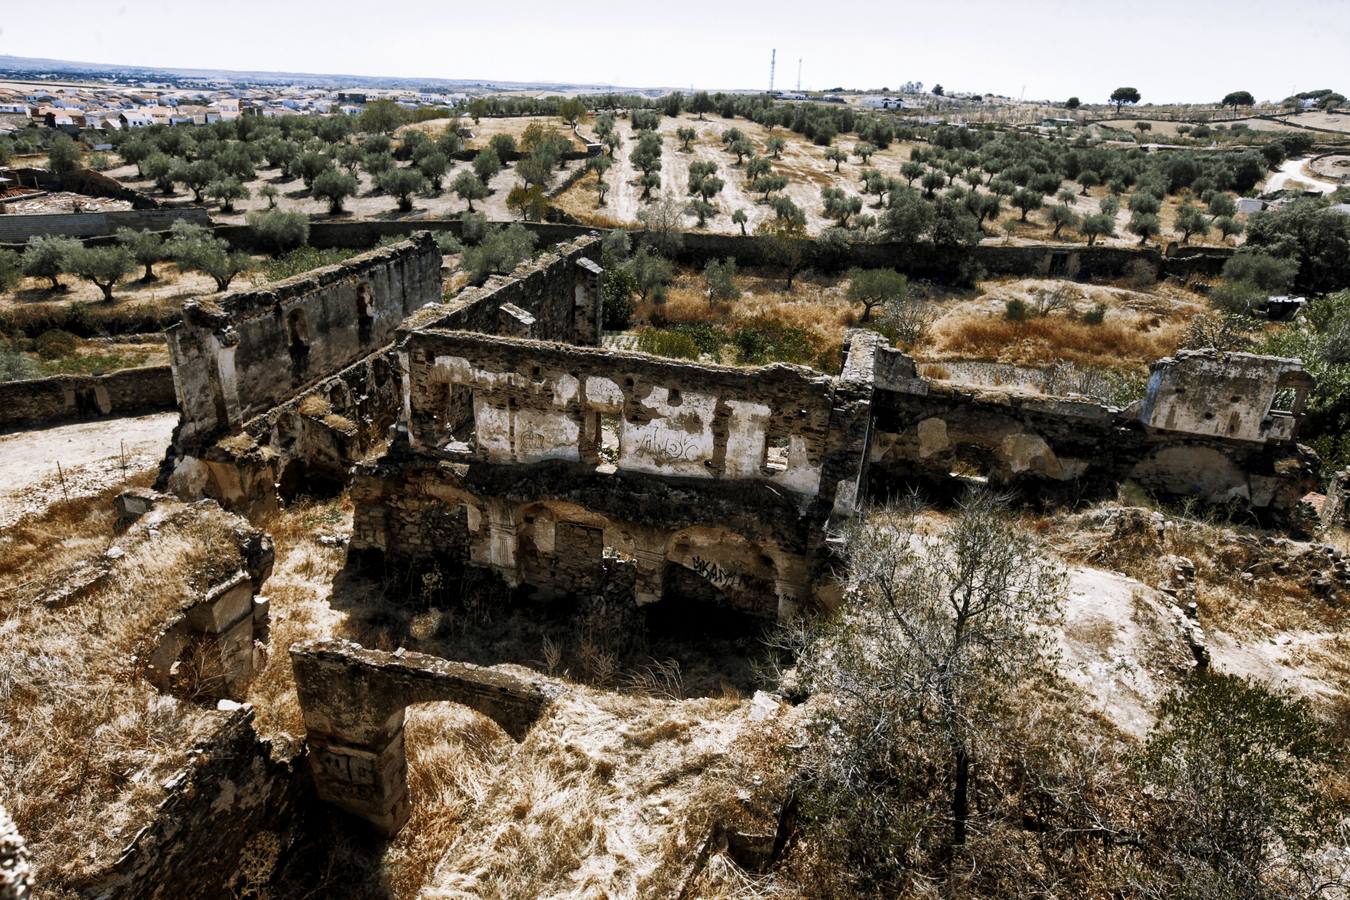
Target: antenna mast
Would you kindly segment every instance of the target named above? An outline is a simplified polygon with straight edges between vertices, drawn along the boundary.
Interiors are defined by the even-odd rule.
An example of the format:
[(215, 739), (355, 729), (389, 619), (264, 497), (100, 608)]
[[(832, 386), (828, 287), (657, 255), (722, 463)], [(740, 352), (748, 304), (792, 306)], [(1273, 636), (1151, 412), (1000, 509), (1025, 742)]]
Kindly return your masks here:
[(776, 47), (771, 52), (771, 64), (769, 84), (769, 93), (772, 93), (774, 89), (774, 81), (776, 65)]
[(799, 62), (796, 88), (798, 93), (802, 92), (801, 91), (801, 82), (802, 62), (802, 58), (799, 57)]

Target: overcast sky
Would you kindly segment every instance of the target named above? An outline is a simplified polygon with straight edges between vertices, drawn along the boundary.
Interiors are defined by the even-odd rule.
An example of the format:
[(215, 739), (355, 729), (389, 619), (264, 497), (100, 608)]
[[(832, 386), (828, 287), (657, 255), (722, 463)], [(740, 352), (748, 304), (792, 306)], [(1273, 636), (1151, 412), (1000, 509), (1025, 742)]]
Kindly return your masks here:
[(156, 66), (708, 88), (767, 88), (771, 48), (778, 48), (777, 88), (795, 87), (800, 57), (803, 88), (896, 86), (910, 79), (965, 90), (1051, 100), (1074, 96), (1100, 103), (1118, 85), (1136, 86), (1146, 102), (1215, 101), (1230, 90), (1250, 90), (1258, 100), (1283, 98), (1292, 91), (1328, 87), (1350, 91), (1350, 0), (1127, 0), (957, 0), (889, 3), (842, 0), (627, 2), (361, 0), (60, 0), (59, 14), (0, 17), (0, 54)]

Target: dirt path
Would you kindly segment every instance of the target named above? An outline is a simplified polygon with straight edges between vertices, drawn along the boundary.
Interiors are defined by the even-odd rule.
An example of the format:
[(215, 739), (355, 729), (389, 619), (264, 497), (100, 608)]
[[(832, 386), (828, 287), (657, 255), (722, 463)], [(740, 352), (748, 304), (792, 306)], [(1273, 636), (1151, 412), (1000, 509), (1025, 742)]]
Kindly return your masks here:
[(1281, 164), (1277, 172), (1270, 177), (1262, 189), (1262, 193), (1269, 193), (1285, 187), (1292, 181), (1306, 185), (1305, 189), (1327, 194), (1334, 192), (1340, 185), (1335, 182), (1323, 179), (1306, 171), (1304, 167), (1309, 161), (1308, 157), (1287, 160)]
[(177, 411), (137, 417), (103, 420), (2, 435), (0, 439), (0, 529), (6, 528), (26, 515), (40, 511), (58, 500), (92, 495), (123, 480), (127, 476), (155, 468), (162, 459), (178, 419)]

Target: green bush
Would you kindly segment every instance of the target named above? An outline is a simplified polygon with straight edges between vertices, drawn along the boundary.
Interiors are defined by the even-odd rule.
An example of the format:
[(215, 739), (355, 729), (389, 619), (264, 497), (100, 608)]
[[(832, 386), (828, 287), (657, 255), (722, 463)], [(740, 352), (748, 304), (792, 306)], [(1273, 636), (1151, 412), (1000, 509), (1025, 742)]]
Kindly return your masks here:
[(34, 377), (35, 367), (30, 359), (6, 342), (0, 338), (0, 383), (26, 379)]
[(434, 237), (437, 247), (443, 255), (456, 255), (463, 252), (464, 247), (460, 240), (451, 232), (447, 231), (438, 231), (434, 233)]
[(320, 250), (307, 245), (295, 249), (267, 261), (262, 264), (262, 274), (266, 281), (275, 282), (322, 267), (336, 264), (354, 255), (359, 251), (336, 249)]
[(705, 280), (710, 300), (715, 301), (728, 301), (738, 298), (741, 293), (735, 281), (736, 271), (736, 260), (729, 257), (720, 261), (714, 259), (707, 262), (704, 272)]
[(1028, 320), (1031, 316), (1031, 312), (1026, 302), (1019, 298), (1013, 298), (1006, 301), (1005, 306), (1005, 318), (1010, 321), (1019, 322)]
[(54, 329), (42, 333), (34, 341), (34, 350), (44, 359), (53, 359), (71, 354), (77, 349), (79, 341), (75, 336), (63, 330)]
[(1082, 320), (1084, 324), (1093, 325), (1100, 325), (1104, 320), (1107, 309), (1105, 303), (1098, 303), (1090, 310), (1082, 315)]
[(486, 235), (488, 230), (488, 222), (484, 213), (470, 213), (466, 212), (461, 215), (461, 239), (466, 246), (474, 246), (480, 243)]
[(20, 255), (14, 251), (0, 248), (0, 291), (12, 291), (18, 287), (22, 274), (22, 265)]
[(638, 337), (638, 349), (643, 352), (661, 356), (685, 359), (698, 359), (700, 355), (698, 346), (692, 337), (679, 331), (649, 328), (643, 330)]
[(462, 263), (472, 282), (480, 285), (490, 274), (508, 274), (520, 264), (533, 256), (537, 236), (520, 225), (514, 223), (505, 227), (498, 227), (489, 231), (479, 244), (465, 250), (462, 256)]
[(250, 212), (247, 216), (247, 223), (253, 230), (260, 244), (270, 252), (276, 254), (284, 253), (305, 244), (309, 235), (309, 219), (304, 213), (276, 210)]
[(636, 283), (630, 271), (625, 266), (618, 266), (607, 270), (603, 285), (603, 327), (616, 332), (629, 328), (635, 309), (631, 298), (636, 290)]

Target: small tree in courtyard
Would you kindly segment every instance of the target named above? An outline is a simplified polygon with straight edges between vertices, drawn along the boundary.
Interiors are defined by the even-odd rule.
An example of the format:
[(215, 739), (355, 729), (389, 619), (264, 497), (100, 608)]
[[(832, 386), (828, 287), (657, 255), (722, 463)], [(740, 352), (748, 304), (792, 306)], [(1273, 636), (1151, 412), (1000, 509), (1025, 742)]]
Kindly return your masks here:
[(868, 269), (854, 268), (848, 272), (849, 284), (847, 295), (849, 300), (863, 305), (863, 313), (860, 319), (860, 324), (865, 324), (870, 321), (874, 309), (894, 300), (902, 299), (908, 295), (909, 285), (906, 277), (892, 269)]

